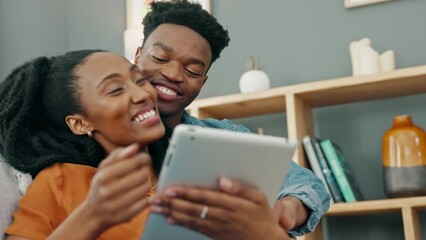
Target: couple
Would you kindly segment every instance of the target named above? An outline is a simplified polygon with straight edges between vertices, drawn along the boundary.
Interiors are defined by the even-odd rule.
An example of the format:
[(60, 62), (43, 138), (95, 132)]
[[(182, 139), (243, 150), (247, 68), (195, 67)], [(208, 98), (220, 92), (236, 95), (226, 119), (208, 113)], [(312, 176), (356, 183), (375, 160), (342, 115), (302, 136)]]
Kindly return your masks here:
[[(8, 239), (66, 238), (70, 236), (74, 239), (115, 238), (138, 239), (149, 210), (165, 214), (170, 222), (191, 228), (215, 239), (267, 239), (288, 239), (287, 233), (293, 236), (311, 231), (328, 208), (329, 198), (320, 180), (307, 170), (293, 164), (280, 193), (280, 198), (272, 210), (260, 191), (226, 178), (220, 179), (221, 192), (192, 188), (174, 187), (167, 189), (164, 195), (154, 195), (156, 177), (171, 129), (181, 123), (228, 129), (236, 131), (249, 131), (242, 126), (235, 125), (228, 121), (199, 120), (188, 115), (184, 110), (197, 96), (206, 80), (208, 70), (229, 42), (228, 34), (218, 22), (198, 5), (182, 1), (174, 3), (159, 2), (152, 4), (152, 9), (144, 19), (144, 41), (135, 58), (137, 66), (114, 54), (97, 50), (87, 50), (71, 52), (61, 56), (49, 58), (43, 57), (33, 60), (14, 70), (0, 87), (1, 151), (13, 167), (31, 173), (36, 178), (21, 201), (11, 226), (7, 229)], [(199, 219), (205, 203), (210, 206), (206, 219)], [(153, 159), (152, 164), (147, 149)]]

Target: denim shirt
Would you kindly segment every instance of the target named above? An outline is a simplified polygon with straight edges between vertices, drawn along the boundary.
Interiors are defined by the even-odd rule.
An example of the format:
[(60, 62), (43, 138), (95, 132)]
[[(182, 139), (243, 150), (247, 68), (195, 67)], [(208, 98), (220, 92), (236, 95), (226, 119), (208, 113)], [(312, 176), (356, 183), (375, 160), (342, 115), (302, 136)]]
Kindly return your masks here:
[[(317, 177), (309, 170), (300, 166), (294, 162), (292, 162), (291, 167), (280, 190), (277, 198), (280, 199), (286, 196), (294, 196), (301, 200), (310, 210), (307, 222), (303, 225), (289, 231), (290, 236), (300, 236), (313, 231), (320, 219), (325, 213), (328, 210), (330, 202), (330, 196), (326, 191), (325, 187), (320, 179)], [(182, 123), (184, 124), (223, 129), (241, 132), (250, 132), (250, 130), (242, 125), (236, 124), (227, 119), (221, 120), (212, 119), (210, 118), (201, 120), (190, 115), (186, 112), (184, 112)]]

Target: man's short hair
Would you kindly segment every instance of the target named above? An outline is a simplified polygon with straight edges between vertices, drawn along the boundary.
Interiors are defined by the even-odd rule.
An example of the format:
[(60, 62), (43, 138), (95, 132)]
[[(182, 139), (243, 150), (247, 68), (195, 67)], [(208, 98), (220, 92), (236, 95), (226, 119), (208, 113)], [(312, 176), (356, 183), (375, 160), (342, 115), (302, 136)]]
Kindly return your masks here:
[(192, 3), (185, 0), (174, 0), (176, 1), (156, 2), (151, 3), (149, 11), (143, 20), (144, 30), (144, 36), (143, 45), (149, 36), (159, 25), (167, 23), (181, 25), (189, 28), (196, 32), (206, 39), (210, 46), (212, 53), (211, 64), (219, 57), (222, 50), (228, 45), (230, 40), (228, 31), (224, 29), (222, 25), (198, 3)]

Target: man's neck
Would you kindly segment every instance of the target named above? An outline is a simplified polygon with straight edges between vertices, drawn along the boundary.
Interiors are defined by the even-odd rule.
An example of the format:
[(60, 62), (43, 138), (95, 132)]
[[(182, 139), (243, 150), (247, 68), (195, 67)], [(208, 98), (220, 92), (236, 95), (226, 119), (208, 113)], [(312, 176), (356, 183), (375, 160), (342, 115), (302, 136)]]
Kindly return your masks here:
[(183, 119), (183, 112), (174, 115), (162, 116), (163, 123), (167, 125), (168, 126), (173, 129), (178, 125), (182, 123)]

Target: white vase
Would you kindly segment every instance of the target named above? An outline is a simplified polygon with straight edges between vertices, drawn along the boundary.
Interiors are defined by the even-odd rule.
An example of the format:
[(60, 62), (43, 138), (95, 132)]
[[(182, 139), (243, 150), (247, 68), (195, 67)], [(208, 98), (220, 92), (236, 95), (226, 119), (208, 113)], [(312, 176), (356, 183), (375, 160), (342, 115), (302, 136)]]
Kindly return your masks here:
[(241, 77), (239, 83), (239, 85), (241, 93), (247, 93), (265, 90), (270, 88), (270, 82), (269, 78), (265, 72), (260, 70), (249, 70), (244, 73)]

